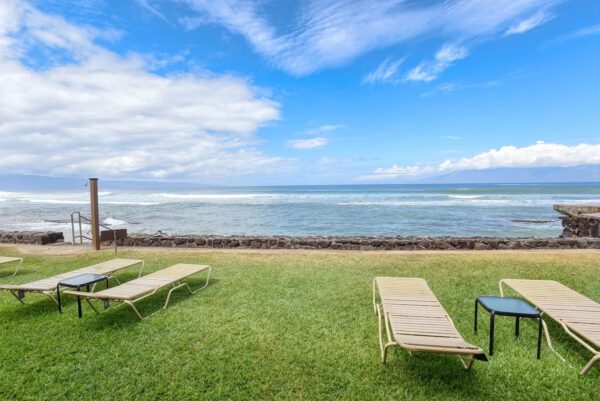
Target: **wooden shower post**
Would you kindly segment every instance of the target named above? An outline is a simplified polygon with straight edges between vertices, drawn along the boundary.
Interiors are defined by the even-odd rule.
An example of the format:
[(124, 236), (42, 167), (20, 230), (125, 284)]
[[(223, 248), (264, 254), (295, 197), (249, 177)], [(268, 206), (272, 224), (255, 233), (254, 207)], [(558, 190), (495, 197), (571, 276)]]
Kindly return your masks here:
[(96, 250), (100, 250), (100, 233), (99, 218), (98, 195), (98, 178), (89, 178), (90, 195), (91, 217), (92, 243), (92, 247)]

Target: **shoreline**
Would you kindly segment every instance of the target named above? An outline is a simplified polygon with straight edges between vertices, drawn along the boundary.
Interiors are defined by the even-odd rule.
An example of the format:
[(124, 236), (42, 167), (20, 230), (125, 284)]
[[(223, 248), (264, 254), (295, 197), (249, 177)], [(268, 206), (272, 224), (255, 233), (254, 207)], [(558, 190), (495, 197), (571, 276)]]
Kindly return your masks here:
[[(125, 247), (119, 248), (119, 252), (129, 252), (151, 254), (175, 253), (180, 254), (207, 254), (214, 253), (225, 254), (268, 255), (337, 255), (341, 254), (358, 255), (375, 255), (379, 256), (390, 255), (402, 255), (406, 256), (425, 255), (515, 255), (523, 254), (548, 255), (571, 255), (600, 254), (600, 249), (530, 249), (508, 250), (347, 250), (303, 249), (283, 249), (215, 248), (177, 248), (155, 247)], [(20, 255), (81, 255), (89, 253), (115, 255), (113, 247), (105, 246), (99, 251), (95, 251), (89, 245), (54, 244), (48, 245), (0, 243), (0, 249), (11, 249)]]
[[(286, 236), (241, 236), (192, 235), (141, 234), (132, 233), (127, 238), (117, 241), (118, 246), (126, 248), (138, 247), (142, 248), (195, 249), (229, 249), (298, 250), (369, 251), (466, 251), (556, 249), (600, 249), (600, 238), (584, 237), (561, 237), (557, 238), (527, 237), (417, 237), (391, 236), (372, 237), (360, 236), (308, 236), (304, 237)], [(0, 231), (0, 243), (19, 244), (56, 245), (65, 244), (62, 232), (14, 232)], [(110, 241), (103, 245), (111, 245)]]

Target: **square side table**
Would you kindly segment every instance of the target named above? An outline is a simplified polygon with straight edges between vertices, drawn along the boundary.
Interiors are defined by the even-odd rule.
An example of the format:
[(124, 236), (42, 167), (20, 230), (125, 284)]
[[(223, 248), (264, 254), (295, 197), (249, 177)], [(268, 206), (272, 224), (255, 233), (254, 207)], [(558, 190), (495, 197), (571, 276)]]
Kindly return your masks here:
[(519, 337), (519, 328), (520, 318), (530, 318), (539, 320), (538, 321), (537, 359), (540, 359), (541, 353), (542, 321), (541, 312), (523, 300), (515, 298), (508, 298), (492, 296), (479, 296), (475, 302), (475, 310), (474, 331), (477, 332), (478, 316), (478, 306), (481, 305), (486, 311), (490, 312), (490, 328), (489, 355), (493, 357), (494, 347), (495, 316), (508, 316), (516, 318), (515, 325), (515, 337)]
[[(90, 273), (84, 274), (68, 278), (59, 282), (57, 285), (57, 293), (58, 307), (59, 313), (62, 313), (62, 308), (60, 294), (60, 286), (64, 287), (73, 288), (80, 292), (82, 287), (86, 287), (87, 291), (90, 292), (90, 285), (94, 284), (101, 281), (105, 280), (108, 289), (109, 283), (109, 277), (105, 275)], [(82, 318), (81, 298), (78, 295), (77, 299), (78, 307), (78, 314), (79, 318)]]

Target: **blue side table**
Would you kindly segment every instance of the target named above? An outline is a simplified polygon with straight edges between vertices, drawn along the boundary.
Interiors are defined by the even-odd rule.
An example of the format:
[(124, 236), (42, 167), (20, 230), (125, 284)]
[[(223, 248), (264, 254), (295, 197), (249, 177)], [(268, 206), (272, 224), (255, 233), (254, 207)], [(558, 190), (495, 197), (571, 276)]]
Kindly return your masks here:
[[(108, 289), (109, 283), (109, 279), (107, 275), (96, 274), (92, 273), (84, 274), (68, 278), (59, 282), (57, 285), (57, 293), (58, 307), (59, 313), (62, 313), (62, 308), (60, 294), (60, 288), (61, 286), (70, 288), (74, 288), (78, 291), (80, 291), (82, 287), (86, 287), (87, 291), (90, 292), (90, 285), (94, 284), (101, 281), (105, 280)], [(78, 307), (78, 314), (79, 318), (82, 318), (81, 298), (78, 295), (77, 299)]]
[(542, 325), (542, 319), (540, 311), (521, 299), (490, 296), (479, 296), (475, 302), (475, 310), (474, 331), (477, 332), (478, 316), (478, 304), (490, 313), (490, 328), (489, 355), (493, 357), (494, 346), (495, 315), (516, 317), (515, 328), (515, 337), (519, 337), (519, 324), (520, 318), (531, 318), (539, 320), (538, 321), (537, 359), (540, 359), (541, 353)]

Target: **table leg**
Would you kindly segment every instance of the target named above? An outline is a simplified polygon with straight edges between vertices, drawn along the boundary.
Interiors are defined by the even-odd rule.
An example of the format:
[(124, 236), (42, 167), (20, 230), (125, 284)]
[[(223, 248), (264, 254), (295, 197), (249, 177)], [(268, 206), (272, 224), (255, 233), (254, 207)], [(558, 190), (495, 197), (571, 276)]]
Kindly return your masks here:
[[(78, 317), (81, 318), (82, 318), (82, 309), (81, 300), (80, 296), (77, 297), (78, 309)], [(78, 286), (77, 289), (78, 293), (80, 290), (80, 286)]]
[(61, 300), (60, 295), (60, 285), (57, 285), (57, 291), (56, 289), (57, 295), (57, 301), (59, 314), (62, 314)]
[(538, 344), (537, 355), (537, 359), (540, 359), (541, 355), (541, 351), (542, 335), (542, 319), (540, 316), (538, 319), (539, 324), (538, 325)]
[(106, 287), (108, 290), (109, 286), (109, 282), (108, 275), (105, 280), (106, 280)]
[(518, 338), (519, 336), (519, 329), (520, 319), (517, 315), (515, 325), (515, 337)]
[(489, 355), (493, 357), (494, 350), (493, 348), (494, 344), (494, 340), (495, 320), (495, 313), (493, 310), (490, 314), (490, 332), (489, 351)]
[(478, 299), (475, 300), (474, 318), (474, 331), (476, 334), (478, 327)]

